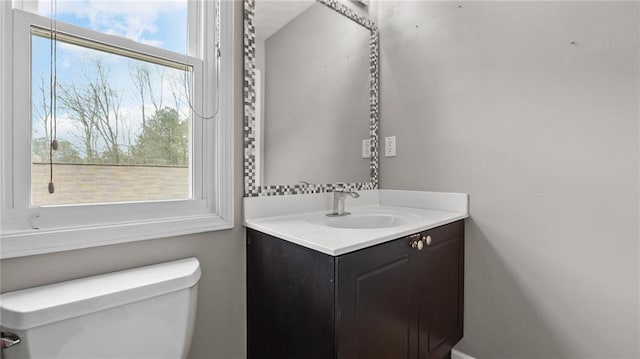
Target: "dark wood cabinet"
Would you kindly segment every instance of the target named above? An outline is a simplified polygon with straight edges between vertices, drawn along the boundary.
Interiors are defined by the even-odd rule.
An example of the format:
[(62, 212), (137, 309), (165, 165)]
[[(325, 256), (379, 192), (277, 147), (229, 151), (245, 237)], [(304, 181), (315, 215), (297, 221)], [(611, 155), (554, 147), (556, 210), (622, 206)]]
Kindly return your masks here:
[(406, 240), (397, 240), (341, 256), (336, 257), (337, 269), (337, 339), (339, 358), (416, 358), (417, 342), (411, 340), (417, 333), (418, 317), (416, 307), (414, 281), (412, 277), (412, 263)]
[(413, 254), (416, 271), (414, 275), (419, 278), (420, 292), (420, 301), (418, 306), (420, 327), (419, 328), (419, 358), (443, 358), (449, 356), (452, 347), (463, 337), (464, 281), (464, 232), (463, 221), (429, 230), (421, 236), (431, 238), (432, 243), (424, 247), (422, 251)]
[[(247, 272), (248, 358), (446, 358), (455, 344), (462, 338), (463, 312), (464, 232), (463, 220), (420, 233), (335, 257), (300, 246), (251, 229), (247, 229)], [(412, 248), (418, 240), (423, 241), (422, 249)]]

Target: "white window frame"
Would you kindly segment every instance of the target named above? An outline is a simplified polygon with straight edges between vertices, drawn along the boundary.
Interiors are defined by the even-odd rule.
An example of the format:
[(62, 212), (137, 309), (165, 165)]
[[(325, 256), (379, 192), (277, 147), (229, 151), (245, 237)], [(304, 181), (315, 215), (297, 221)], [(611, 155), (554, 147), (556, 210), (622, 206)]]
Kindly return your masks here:
[[(11, 8), (11, 1), (1, 1), (0, 7), (0, 141), (1, 220), (0, 235), (0, 259), (195, 233), (233, 228), (233, 82), (235, 50), (233, 44), (234, 18), (232, 1), (221, 1), (220, 18), (220, 41), (221, 55), (218, 87), (213, 81), (195, 81), (199, 76), (194, 76), (194, 92), (203, 96), (193, 96), (195, 110), (206, 115), (214, 111), (219, 105), (219, 115), (213, 120), (193, 118), (193, 134), (203, 138), (195, 138), (192, 152), (193, 170), (193, 199), (128, 203), (32, 207), (29, 203), (30, 189), (31, 85), (30, 62), (30, 24), (48, 28), (51, 20), (40, 16)], [(206, 21), (206, 12), (212, 16), (214, 3), (207, 0), (189, 2), (189, 33), (196, 33), (202, 41), (191, 35), (189, 43), (190, 57), (137, 43), (133, 41), (58, 22), (56, 26), (58, 31), (184, 63), (186, 58), (196, 73), (202, 73), (202, 79), (215, 79), (215, 47), (202, 45), (215, 43), (215, 21)], [(216, 87), (220, 92), (218, 104), (215, 99)]]

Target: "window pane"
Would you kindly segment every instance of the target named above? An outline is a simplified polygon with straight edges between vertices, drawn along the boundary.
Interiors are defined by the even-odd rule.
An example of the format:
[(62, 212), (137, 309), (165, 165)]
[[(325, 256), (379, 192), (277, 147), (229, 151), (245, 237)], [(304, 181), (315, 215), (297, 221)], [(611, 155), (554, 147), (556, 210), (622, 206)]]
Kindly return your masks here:
[[(185, 88), (186, 71), (160, 65), (58, 41), (57, 56), (56, 125), (51, 120), (50, 57), (51, 39), (32, 34), (32, 146), (31, 205), (55, 205), (185, 199), (192, 198), (191, 173), (191, 121)], [(53, 151), (53, 167), (49, 166), (51, 133), (56, 133), (59, 146), (57, 151)], [(48, 194), (48, 185), (52, 173), (56, 193)]]
[[(180, 53), (185, 53), (187, 38), (187, 0), (57, 0), (55, 14), (57, 20), (104, 33), (121, 36), (149, 45)], [(52, 17), (51, 0), (38, 0), (38, 14), (47, 17)]]

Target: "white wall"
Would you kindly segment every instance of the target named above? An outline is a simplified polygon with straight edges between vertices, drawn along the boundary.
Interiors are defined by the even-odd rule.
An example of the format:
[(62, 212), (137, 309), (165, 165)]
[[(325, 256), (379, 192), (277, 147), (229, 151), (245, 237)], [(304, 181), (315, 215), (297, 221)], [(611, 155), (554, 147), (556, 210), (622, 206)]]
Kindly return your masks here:
[(381, 28), (381, 136), (397, 135), (398, 157), (381, 159), (381, 188), (469, 192), (471, 219), (467, 220), (465, 336), (458, 349), (480, 359), (551, 358), (640, 358), (639, 341), (639, 99), (639, 2), (479, 2), (383, 1), (378, 5)]
[(241, 215), (241, 200), (243, 191), (242, 166), (242, 43), (242, 3), (238, 1), (235, 11), (237, 31), (236, 44), (237, 63), (235, 77), (236, 85), (235, 128), (234, 132), (235, 140), (235, 229), (229, 230), (101, 247), (43, 255), (1, 260), (0, 265), (1, 270), (0, 293), (41, 285), (193, 256), (199, 257), (202, 268), (202, 276), (199, 283), (197, 320), (190, 357), (211, 359), (216, 358), (233, 359), (246, 357), (245, 262), (245, 243)]

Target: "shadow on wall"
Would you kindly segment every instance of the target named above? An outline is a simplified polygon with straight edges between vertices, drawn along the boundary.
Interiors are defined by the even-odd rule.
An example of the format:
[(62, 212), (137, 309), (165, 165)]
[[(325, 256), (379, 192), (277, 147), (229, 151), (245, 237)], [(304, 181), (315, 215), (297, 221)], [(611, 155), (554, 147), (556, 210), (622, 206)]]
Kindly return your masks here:
[[(466, 220), (465, 277), (465, 333), (491, 333), (486, 335), (465, 336), (455, 348), (478, 359), (512, 359), (569, 358), (570, 351), (565, 347), (544, 316), (544, 309), (536, 307), (532, 295), (544, 296), (546, 293), (529, 293), (522, 284), (522, 280), (513, 273), (513, 267), (496, 248), (489, 237), (482, 231), (481, 226), (475, 219), (470, 218)], [(490, 314), (500, 312), (509, 314), (496, 317)], [(483, 295), (473, 295), (480, 292)], [(467, 350), (472, 347), (474, 351)]]

